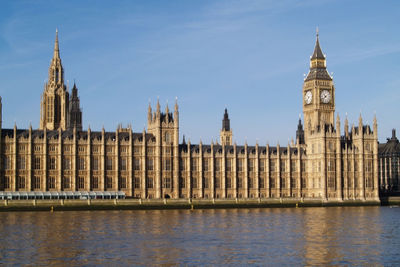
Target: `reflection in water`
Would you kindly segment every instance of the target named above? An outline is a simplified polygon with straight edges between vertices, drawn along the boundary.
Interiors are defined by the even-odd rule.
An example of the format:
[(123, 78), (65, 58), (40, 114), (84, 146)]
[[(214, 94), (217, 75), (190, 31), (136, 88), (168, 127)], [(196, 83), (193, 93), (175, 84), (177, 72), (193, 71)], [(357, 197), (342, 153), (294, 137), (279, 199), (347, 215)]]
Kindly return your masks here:
[(156, 264), (169, 265), (213, 265), (217, 264), (236, 265), (252, 264), (263, 265), (395, 265), (400, 263), (400, 258), (397, 252), (400, 245), (400, 208), (378, 207), (331, 207), (333, 208), (267, 209), (188, 210), (154, 211), (91, 211), (69, 212), (22, 212), (0, 213), (0, 264), (67, 265), (152, 265)]

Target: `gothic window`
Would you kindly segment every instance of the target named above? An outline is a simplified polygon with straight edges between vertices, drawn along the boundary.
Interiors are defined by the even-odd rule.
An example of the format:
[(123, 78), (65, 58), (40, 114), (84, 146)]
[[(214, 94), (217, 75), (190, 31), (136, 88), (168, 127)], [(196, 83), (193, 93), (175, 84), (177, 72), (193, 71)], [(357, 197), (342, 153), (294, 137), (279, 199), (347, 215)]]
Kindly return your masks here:
[(92, 185), (91, 183), (92, 189), (98, 189), (99, 187), (99, 177), (95, 176), (93, 177), (92, 178)]
[(271, 160), (270, 165), (270, 170), (271, 172), (275, 172), (276, 170), (276, 166), (275, 168), (276, 164), (274, 163), (277, 163), (273, 160)]
[(185, 178), (184, 177), (180, 177), (179, 180), (180, 186), (179, 184), (180, 188), (185, 188), (186, 187)]
[(55, 177), (50, 176), (49, 178), (48, 176), (48, 188), (51, 189), (55, 189)]
[(333, 176), (328, 176), (328, 187), (331, 188), (335, 188), (335, 180)]
[(106, 160), (106, 170), (113, 170), (113, 158), (111, 157), (107, 157)]
[(138, 189), (141, 188), (141, 181), (140, 177), (134, 177), (134, 188)]
[(260, 172), (264, 172), (265, 170), (265, 160), (263, 159), (262, 158), (259, 162), (259, 170)]
[(249, 159), (248, 162), (249, 171), (251, 171), (251, 172), (255, 170), (255, 160), (253, 159)]
[(171, 133), (167, 132), (165, 134), (165, 139), (163, 140), (167, 143), (170, 143), (171, 142), (170, 138), (171, 140), (170, 135), (170, 134)]
[(154, 170), (154, 159), (150, 158), (147, 160), (147, 170), (151, 171)]
[(297, 188), (297, 184), (296, 179), (291, 179), (291, 188)]
[(239, 177), (237, 183), (238, 181), (238, 187), (239, 189), (243, 188), (243, 178), (241, 177)]
[(4, 188), (6, 189), (10, 189), (11, 188), (10, 177), (9, 176), (5, 176), (4, 183)]
[(34, 157), (34, 169), (38, 170), (41, 169), (41, 161), (40, 157)]
[(226, 171), (231, 171), (232, 169), (232, 159), (228, 159), (230, 158), (226, 159)]
[(209, 171), (209, 159), (208, 158), (204, 158), (203, 161), (203, 171)]
[(78, 170), (85, 170), (85, 158), (83, 157), (78, 157)]
[(63, 177), (63, 188), (65, 189), (69, 189), (70, 187), (71, 181), (70, 177)]
[(249, 178), (248, 181), (249, 185), (248, 183), (248, 188), (252, 189), (255, 188), (255, 179), (253, 178)]
[(171, 178), (169, 177), (164, 177), (163, 180), (163, 188), (170, 188), (171, 186)]
[(9, 156), (5, 156), (3, 159), (4, 169), (7, 170), (11, 169), (11, 158)]
[(120, 165), (120, 170), (127, 170), (127, 162), (126, 158), (121, 158)]
[(81, 176), (79, 176), (78, 179), (78, 189), (84, 189), (85, 187), (85, 178)]
[(64, 158), (63, 162), (64, 166), (65, 171), (66, 170), (70, 170), (71, 168), (71, 163), (70, 158)]
[(164, 171), (170, 171), (171, 169), (171, 159), (164, 159), (163, 163)]
[(186, 159), (180, 159), (179, 163), (180, 169), (181, 171), (185, 171), (186, 167), (185, 169), (186, 161)]
[(265, 178), (260, 178), (259, 181), (259, 188), (260, 188), (264, 189), (265, 187)]
[(34, 176), (32, 181), (32, 185), (33, 189), (40, 189), (41, 187), (41, 178), (38, 176)]
[(153, 187), (153, 178), (152, 177), (148, 177), (146, 183), (146, 187), (150, 189), (154, 188)]
[(215, 158), (215, 171), (221, 171), (221, 159), (219, 158)]
[(238, 165), (238, 171), (241, 172), (243, 171), (243, 161), (245, 160), (241, 159), (238, 159), (237, 163)]
[(95, 157), (93, 158), (91, 164), (92, 162), (92, 169), (95, 170), (99, 170), (99, 158), (97, 157)]
[(230, 188), (228, 189), (232, 188), (232, 178), (230, 177), (229, 176), (226, 180), (226, 188)]
[(210, 188), (210, 178), (206, 177), (204, 179), (204, 188), (206, 189)]
[(301, 184), (302, 188), (306, 188), (306, 180), (303, 176), (301, 179)]
[(60, 69), (56, 68), (55, 73), (55, 82), (58, 83), (59, 79), (59, 70)]
[[(365, 171), (367, 172), (371, 172), (372, 170), (372, 161), (366, 161), (365, 166)], [(396, 167), (396, 163), (393, 164), (394, 170)]]
[(152, 147), (148, 147), (150, 148), (147, 148), (147, 154), (149, 155), (153, 155), (154, 149)]
[(372, 178), (370, 174), (368, 174), (366, 178), (366, 186), (367, 188), (371, 188), (373, 187)]
[(17, 159), (17, 169), (22, 170), (24, 170), (26, 166), (25, 165), (25, 157), (23, 156), (19, 156)]
[(191, 171), (198, 171), (198, 160), (197, 158), (193, 158), (191, 161)]
[(83, 146), (79, 146), (78, 148), (78, 152), (85, 152), (85, 147)]
[(297, 166), (296, 161), (292, 160), (291, 163), (291, 167), (290, 165), (291, 169), (291, 172), (296, 172), (297, 170)]
[(305, 172), (306, 168), (306, 162), (305, 161), (301, 161), (301, 172)]
[(198, 178), (197, 177), (193, 177), (192, 180), (192, 185), (193, 189), (197, 189), (198, 187)]
[(127, 178), (125, 177), (120, 177), (119, 182), (119, 187), (122, 189), (126, 189), (127, 187), (127, 182), (126, 184)]
[(276, 179), (275, 178), (271, 178), (270, 181), (270, 187), (272, 188), (276, 188)]
[(282, 178), (281, 181), (281, 188), (286, 188), (286, 178)]
[(50, 157), (49, 160), (49, 169), (51, 170), (55, 170), (56, 168), (56, 157)]
[(18, 176), (17, 179), (17, 188), (20, 189), (24, 189), (25, 187), (25, 177), (23, 176)]
[(216, 177), (215, 180), (215, 188), (217, 189), (221, 188), (221, 179), (218, 177)]
[(328, 164), (327, 169), (329, 171), (335, 171), (335, 164), (334, 160), (331, 159), (327, 161), (327, 166)]
[(106, 179), (106, 188), (108, 189), (112, 189), (113, 187), (113, 178), (109, 176), (107, 176)]
[(140, 159), (138, 158), (134, 158), (134, 170), (135, 170), (139, 171), (140, 169)]
[(286, 162), (282, 160), (280, 163), (280, 170), (281, 172), (285, 172), (286, 170)]

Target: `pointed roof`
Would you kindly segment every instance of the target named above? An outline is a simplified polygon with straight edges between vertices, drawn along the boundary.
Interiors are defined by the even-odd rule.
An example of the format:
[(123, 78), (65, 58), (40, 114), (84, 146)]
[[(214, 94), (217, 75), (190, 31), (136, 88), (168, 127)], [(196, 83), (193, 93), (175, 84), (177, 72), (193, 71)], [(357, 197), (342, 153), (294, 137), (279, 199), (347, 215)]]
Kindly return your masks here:
[(304, 81), (307, 81), (315, 79), (326, 80), (332, 80), (332, 78), (326, 69), (326, 66), (321, 64), (313, 64), (314, 60), (318, 59), (323, 60), (325, 61), (326, 59), (320, 47), (318, 30), (317, 28), (316, 41), (316, 42), (313, 54), (311, 58), (310, 70), (307, 76)]
[(56, 29), (55, 45), (54, 46), (54, 58), (58, 58), (60, 57), (59, 50), (58, 34), (58, 29)]
[(316, 40), (316, 42), (313, 54), (311, 58), (312, 59), (325, 59), (325, 57), (320, 47), (319, 40), (319, 34), (317, 29)]
[(222, 123), (222, 130), (225, 131), (230, 131), (230, 122), (227, 110), (227, 108), (225, 108), (225, 110)]

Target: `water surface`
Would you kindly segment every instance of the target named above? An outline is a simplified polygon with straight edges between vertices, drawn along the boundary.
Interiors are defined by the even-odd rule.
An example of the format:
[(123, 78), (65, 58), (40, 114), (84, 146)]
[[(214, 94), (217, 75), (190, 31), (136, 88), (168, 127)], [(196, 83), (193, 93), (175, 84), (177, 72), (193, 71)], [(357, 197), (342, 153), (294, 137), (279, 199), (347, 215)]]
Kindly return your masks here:
[(372, 265), (400, 265), (400, 208), (380, 207), (329, 207), (325, 208), (297, 208), (196, 210), (132, 211), (24, 212), (12, 212), (0, 213), (0, 265), (19, 264), (46, 265), (226, 265)]

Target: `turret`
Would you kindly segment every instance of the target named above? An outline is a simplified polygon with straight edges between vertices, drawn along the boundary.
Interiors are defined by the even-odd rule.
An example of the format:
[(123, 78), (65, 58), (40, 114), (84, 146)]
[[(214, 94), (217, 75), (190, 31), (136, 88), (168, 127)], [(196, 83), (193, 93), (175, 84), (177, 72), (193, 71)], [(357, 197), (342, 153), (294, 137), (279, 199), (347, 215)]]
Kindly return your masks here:
[(53, 57), (50, 64), (48, 77), (48, 81), (45, 85), (44, 93), (42, 94), (41, 107), (40, 130), (46, 128), (50, 130), (55, 130), (59, 128), (63, 130), (67, 129), (69, 122), (69, 94), (64, 83), (64, 72), (60, 56), (58, 36), (58, 30), (56, 30), (56, 35), (55, 40)]
[(304, 133), (303, 126), (301, 120), (301, 118), (299, 118), (298, 125), (296, 132), (296, 143), (299, 144), (304, 144), (305, 142), (304, 137)]
[(222, 124), (222, 128), (220, 132), (220, 142), (222, 146), (228, 145), (232, 145), (232, 131), (230, 128), (230, 123), (229, 116), (227, 110), (227, 108), (225, 108), (225, 111), (223, 117)]
[(80, 100), (78, 96), (78, 89), (76, 86), (75, 81), (72, 89), (72, 93), (70, 99), (69, 119), (69, 127), (71, 130), (74, 126), (75, 127), (80, 131), (82, 130), (82, 112), (80, 106)]

